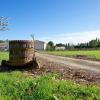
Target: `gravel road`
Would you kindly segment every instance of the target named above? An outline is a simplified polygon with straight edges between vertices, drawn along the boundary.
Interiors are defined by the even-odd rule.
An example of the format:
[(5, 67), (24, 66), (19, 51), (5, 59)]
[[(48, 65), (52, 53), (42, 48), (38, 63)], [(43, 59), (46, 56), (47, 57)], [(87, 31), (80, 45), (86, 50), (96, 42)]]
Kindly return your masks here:
[(48, 60), (52, 62), (54, 62), (58, 64), (61, 64), (65, 66), (69, 66), (70, 68), (77, 69), (85, 69), (93, 72), (100, 73), (100, 62), (96, 61), (91, 61), (79, 59), (72, 58), (66, 57), (56, 56), (47, 54), (37, 53), (36, 52), (36, 57), (38, 57), (42, 58), (46, 60)]

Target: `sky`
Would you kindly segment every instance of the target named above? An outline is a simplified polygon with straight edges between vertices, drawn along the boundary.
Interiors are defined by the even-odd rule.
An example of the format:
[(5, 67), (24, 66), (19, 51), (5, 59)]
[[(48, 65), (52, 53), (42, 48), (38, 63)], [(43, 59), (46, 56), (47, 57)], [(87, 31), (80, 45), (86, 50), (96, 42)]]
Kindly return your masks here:
[(9, 18), (9, 27), (8, 25), (9, 30), (5, 31), (4, 32), (0, 31), (0, 39), (7, 40), (5, 39), (14, 40), (14, 39), (19, 40), (21, 39), (26, 40), (31, 39), (31, 34), (34, 34), (35, 39), (41, 40), (47, 42), (51, 40), (55, 43), (70, 43), (75, 44), (83, 42), (86, 42), (92, 39), (99, 38), (100, 38), (100, 0), (0, 0), (0, 16), (4, 16)]

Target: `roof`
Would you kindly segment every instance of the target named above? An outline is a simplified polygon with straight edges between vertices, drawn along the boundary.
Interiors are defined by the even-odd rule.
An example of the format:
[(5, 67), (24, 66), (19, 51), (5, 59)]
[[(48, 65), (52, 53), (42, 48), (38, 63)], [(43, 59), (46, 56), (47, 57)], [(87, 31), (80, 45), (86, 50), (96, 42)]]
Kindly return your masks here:
[(54, 46), (57, 47), (66, 47), (64, 46)]
[(36, 40), (34, 41), (36, 42), (40, 42), (45, 43), (44, 41)]

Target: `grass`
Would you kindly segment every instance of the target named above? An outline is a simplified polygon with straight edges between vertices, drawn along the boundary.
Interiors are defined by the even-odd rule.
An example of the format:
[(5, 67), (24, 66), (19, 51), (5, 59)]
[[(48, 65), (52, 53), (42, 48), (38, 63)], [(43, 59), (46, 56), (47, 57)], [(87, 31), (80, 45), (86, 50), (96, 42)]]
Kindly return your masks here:
[(100, 100), (100, 87), (98, 86), (92, 86), (80, 85), (70, 81), (62, 80), (57, 80), (55, 77), (57, 76), (52, 74), (36, 77), (38, 78), (34, 78), (30, 76), (25, 73), (20, 72), (16, 71), (14, 72), (12, 72), (0, 73), (0, 100), (57, 100), (54, 98), (58, 98), (60, 100), (92, 100)]
[(91, 57), (93, 57), (97, 59), (100, 59), (100, 50), (81, 50), (79, 51), (46, 51), (45, 53), (56, 55), (65, 56), (72, 56), (81, 55), (85, 55)]
[[(94, 85), (89, 85), (77, 84), (74, 82), (67, 80), (62, 80), (56, 79), (57, 74), (51, 74), (35, 77), (37, 78), (33, 78), (33, 77), (28, 75), (28, 73), (24, 72), (16, 71), (12, 71), (14, 72), (0, 72), (0, 100), (58, 100), (56, 99), (61, 100), (100, 100), (100, 88), (98, 84), (98, 86)], [(0, 60), (4, 59), (8, 59), (8, 53), (4, 52), (0, 52)]]
[(7, 60), (9, 57), (9, 53), (7, 52), (0, 52), (0, 62), (3, 60)]

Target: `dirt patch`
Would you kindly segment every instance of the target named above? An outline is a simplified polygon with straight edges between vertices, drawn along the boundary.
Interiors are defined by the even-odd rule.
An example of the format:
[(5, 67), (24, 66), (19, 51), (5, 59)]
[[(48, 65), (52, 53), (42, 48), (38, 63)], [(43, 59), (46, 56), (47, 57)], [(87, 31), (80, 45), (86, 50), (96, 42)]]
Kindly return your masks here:
[(40, 68), (35, 70), (31, 70), (30, 73), (31, 75), (35, 77), (35, 76), (40, 75), (42, 75), (50, 73), (58, 73), (59, 75), (60, 76), (56, 78), (68, 80), (73, 80), (78, 83), (92, 84), (96, 84), (100, 83), (100, 74), (95, 73), (87, 70), (79, 69), (73, 69), (68, 66), (65, 66), (61, 64), (57, 64), (57, 63), (46, 60), (42, 58), (39, 58), (38, 56), (37, 61), (38, 63)]
[(94, 61), (100, 61), (100, 59), (96, 59), (95, 57), (91, 57), (86, 55), (77, 55), (73, 56), (70, 56), (77, 59), (89, 60)]

